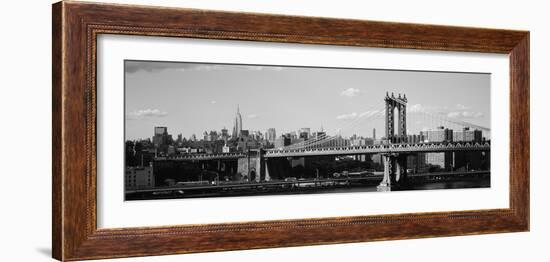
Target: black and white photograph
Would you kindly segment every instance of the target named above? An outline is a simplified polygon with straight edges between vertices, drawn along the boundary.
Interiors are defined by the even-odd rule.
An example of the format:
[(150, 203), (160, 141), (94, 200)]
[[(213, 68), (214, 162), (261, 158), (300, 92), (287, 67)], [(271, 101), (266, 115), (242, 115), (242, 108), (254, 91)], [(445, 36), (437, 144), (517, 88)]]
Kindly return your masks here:
[(263, 65), (126, 60), (124, 64), (125, 142), (125, 200), (137, 200), (324, 193), (369, 192), (386, 192), (412, 190), (487, 188), (491, 186), (490, 158), (491, 130), (490, 74), (471, 72), (445, 72)]

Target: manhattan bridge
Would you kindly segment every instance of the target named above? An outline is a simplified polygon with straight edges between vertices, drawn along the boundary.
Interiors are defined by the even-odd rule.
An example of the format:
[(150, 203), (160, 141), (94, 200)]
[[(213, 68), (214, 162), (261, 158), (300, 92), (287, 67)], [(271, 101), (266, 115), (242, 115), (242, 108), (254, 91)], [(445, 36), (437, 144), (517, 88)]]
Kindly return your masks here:
[(244, 172), (248, 181), (269, 183), (271, 179), (269, 175), (269, 165), (277, 159), (324, 156), (364, 156), (380, 155), (383, 168), (383, 176), (378, 187), (383, 189), (398, 186), (407, 181), (407, 156), (425, 153), (446, 153), (453, 154), (468, 152), (490, 152), (490, 140), (466, 141), (448, 141), (438, 142), (420, 141), (416, 139), (411, 139), (411, 135), (407, 134), (407, 128), (409, 124), (421, 122), (407, 120), (412, 115), (433, 127), (440, 126), (449, 127), (459, 131), (465, 128), (471, 128), (482, 131), (484, 137), (490, 136), (490, 128), (462, 121), (422, 109), (409, 109), (409, 116), (407, 116), (407, 95), (396, 95), (387, 93), (381, 103), (370, 107), (367, 111), (340, 128), (339, 132), (344, 132), (365, 124), (377, 118), (384, 118), (385, 136), (382, 143), (374, 145), (353, 145), (349, 143), (342, 142), (341, 136), (323, 134), (301, 142), (278, 148), (249, 150), (248, 152), (205, 154), (189, 154), (156, 158), (155, 161), (189, 161), (198, 162), (202, 161), (217, 162), (218, 168), (223, 168), (224, 161), (246, 160), (247, 164)]

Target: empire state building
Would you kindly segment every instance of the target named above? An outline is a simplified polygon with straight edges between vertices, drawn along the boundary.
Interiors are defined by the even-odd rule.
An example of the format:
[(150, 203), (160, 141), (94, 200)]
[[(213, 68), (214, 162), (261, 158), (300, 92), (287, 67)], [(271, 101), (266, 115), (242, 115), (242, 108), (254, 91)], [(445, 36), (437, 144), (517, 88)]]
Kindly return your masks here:
[(242, 115), (241, 117), (239, 106), (237, 106), (237, 112), (235, 118), (233, 130), (232, 137), (235, 138), (240, 136), (241, 135), (242, 127)]

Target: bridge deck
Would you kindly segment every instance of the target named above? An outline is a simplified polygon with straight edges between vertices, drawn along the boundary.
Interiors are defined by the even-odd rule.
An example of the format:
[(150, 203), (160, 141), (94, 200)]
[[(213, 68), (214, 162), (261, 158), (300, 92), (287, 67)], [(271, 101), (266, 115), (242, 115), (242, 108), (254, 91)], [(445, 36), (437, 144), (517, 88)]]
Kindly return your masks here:
[(437, 152), (460, 151), (490, 151), (490, 143), (488, 142), (482, 144), (478, 143), (466, 143), (454, 142), (452, 143), (430, 143), (408, 144), (395, 144), (383, 145), (361, 146), (335, 147), (313, 148), (287, 149), (271, 149), (266, 151), (265, 157), (284, 157), (307, 156), (338, 155), (372, 154), (385, 153), (403, 153), (426, 152)]
[[(310, 148), (293, 148), (271, 149), (265, 150), (264, 157), (268, 158), (287, 157), (326, 156), (331, 155), (348, 155), (369, 154), (392, 153), (438, 152), (461, 151), (490, 151), (490, 142), (480, 143), (472, 143), (452, 142), (450, 143), (429, 143), (407, 144), (396, 144), (382, 145), (360, 146), (328, 147)], [(158, 161), (177, 161), (210, 160), (233, 160), (247, 157), (249, 153), (241, 152), (236, 153), (199, 154), (191, 154), (154, 158)], [(258, 154), (258, 151), (254, 151), (254, 154)]]

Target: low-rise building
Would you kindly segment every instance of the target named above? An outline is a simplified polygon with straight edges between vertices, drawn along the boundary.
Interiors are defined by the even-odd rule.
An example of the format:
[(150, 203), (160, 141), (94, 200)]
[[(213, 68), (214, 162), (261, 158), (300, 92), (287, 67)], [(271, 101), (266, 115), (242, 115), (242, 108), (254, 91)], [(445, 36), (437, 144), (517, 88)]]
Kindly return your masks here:
[(147, 189), (155, 187), (155, 182), (152, 164), (148, 166), (140, 167), (127, 167), (125, 173), (125, 190)]
[(452, 142), (453, 140), (453, 130), (441, 126), (434, 129), (423, 131), (422, 131), (421, 135), (424, 140), (424, 142)]
[(455, 142), (470, 142), (481, 143), (482, 141), (482, 131), (477, 129), (471, 129), (468, 127), (466, 127), (462, 129), (464, 130), (454, 132), (453, 136), (455, 136), (453, 138)]

